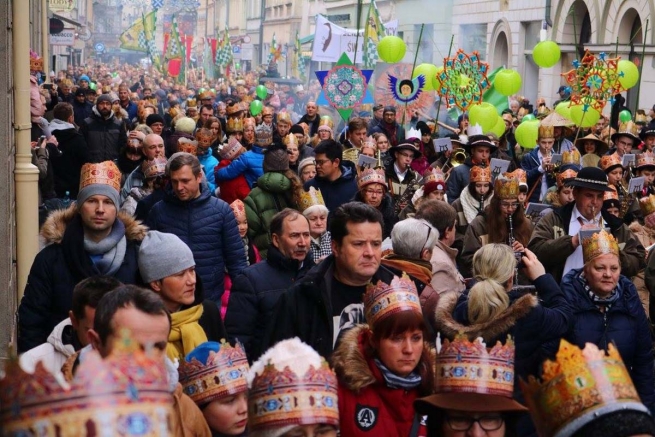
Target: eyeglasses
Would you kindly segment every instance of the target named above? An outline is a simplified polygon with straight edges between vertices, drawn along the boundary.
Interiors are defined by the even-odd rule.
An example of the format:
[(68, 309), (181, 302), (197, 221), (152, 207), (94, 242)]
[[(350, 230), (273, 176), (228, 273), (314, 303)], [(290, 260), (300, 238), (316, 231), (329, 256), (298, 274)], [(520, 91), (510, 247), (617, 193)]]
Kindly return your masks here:
[(328, 162), (332, 162), (331, 161), (330, 159), (322, 159), (320, 160), (315, 160), (316, 167), (317, 166), (321, 166)]
[(519, 207), (520, 203), (518, 202), (501, 202), (501, 207), (507, 209), (516, 209)]
[(425, 243), (424, 244), (422, 247), (422, 249), (426, 249), (426, 246), (429, 240), (431, 235), (432, 227), (426, 224), (425, 226), (428, 228), (428, 231)]
[(473, 424), (477, 422), (484, 431), (494, 431), (500, 429), (504, 422), (503, 416), (498, 415), (492, 416), (483, 416), (478, 418), (466, 417), (454, 417), (448, 416), (446, 420), (450, 428), (455, 431), (467, 431), (472, 428)]

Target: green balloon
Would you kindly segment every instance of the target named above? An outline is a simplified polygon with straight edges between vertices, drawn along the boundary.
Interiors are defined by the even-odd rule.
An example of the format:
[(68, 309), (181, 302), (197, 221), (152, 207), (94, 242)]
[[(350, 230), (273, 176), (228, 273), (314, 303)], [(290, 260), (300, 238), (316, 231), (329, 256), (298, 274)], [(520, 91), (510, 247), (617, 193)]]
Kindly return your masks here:
[(528, 121), (534, 120), (537, 118), (532, 114), (526, 114), (522, 119), (521, 123)]
[(571, 102), (567, 101), (566, 102), (562, 102), (557, 105), (555, 109), (555, 112), (567, 119), (571, 121), (570, 108), (570, 103)]
[(469, 110), (469, 117), (470, 125), (479, 125), (482, 129), (483, 133), (487, 133), (490, 132), (497, 122), (498, 113), (496, 107), (486, 101), (478, 105), (472, 105)]
[(256, 95), (261, 99), (265, 99), (267, 96), (268, 92), (265, 86), (263, 85), (258, 85), (256, 88)]
[(508, 96), (512, 95), (518, 92), (521, 88), (522, 81), (519, 73), (514, 70), (508, 69), (503, 69), (497, 73), (494, 79), (493, 85), (496, 90), (503, 95)]
[(89, 88), (93, 90), (96, 90), (97, 86), (95, 82), (91, 82), (89, 85)]
[(439, 70), (436, 66), (432, 64), (425, 63), (419, 65), (415, 67), (412, 78), (415, 78), (420, 75), (424, 75), (425, 79), (425, 84), (423, 88), (424, 91), (430, 91), (434, 90), (434, 83), (433, 78), (435, 78)]
[(253, 100), (250, 105), (250, 109), (251, 115), (256, 116), (262, 112), (263, 106), (262, 102), (259, 100)]
[(559, 60), (561, 55), (561, 51), (559, 45), (553, 41), (548, 40), (539, 42), (534, 48), (532, 56), (535, 63), (542, 68), (549, 68), (554, 66)]
[(597, 123), (601, 116), (600, 112), (593, 108), (589, 107), (585, 110), (584, 105), (580, 104), (576, 105), (572, 105), (570, 109), (571, 120), (578, 126), (584, 128), (591, 127)]
[(396, 36), (386, 36), (380, 40), (377, 46), (377, 51), (381, 60), (387, 63), (395, 63), (399, 62), (404, 58), (406, 51), (406, 45), (402, 39)]
[(489, 131), (492, 132), (499, 138), (505, 133), (506, 127), (504, 119), (499, 115), (496, 117), (498, 117), (496, 123), (492, 129)]
[(626, 60), (620, 60), (618, 63), (619, 81), (622, 87), (627, 90), (631, 88), (637, 84), (639, 80), (639, 71), (637, 66), (633, 62)]
[(627, 122), (632, 120), (632, 115), (629, 110), (624, 110), (619, 113), (619, 120), (622, 122)]
[(528, 122), (520, 124), (516, 129), (515, 133), (515, 137), (519, 145), (527, 149), (533, 149), (537, 146), (538, 134), (539, 122), (536, 120), (529, 120)]

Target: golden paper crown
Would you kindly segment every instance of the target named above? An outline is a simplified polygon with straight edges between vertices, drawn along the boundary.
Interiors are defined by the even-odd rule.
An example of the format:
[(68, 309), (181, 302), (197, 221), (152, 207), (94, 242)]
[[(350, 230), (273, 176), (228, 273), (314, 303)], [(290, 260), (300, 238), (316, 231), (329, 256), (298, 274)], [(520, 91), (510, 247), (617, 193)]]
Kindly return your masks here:
[(154, 178), (160, 176), (164, 176), (166, 168), (167, 160), (162, 157), (156, 157), (151, 160), (144, 160), (141, 165), (143, 173), (146, 179)]
[(439, 169), (432, 167), (426, 171), (423, 176), (424, 185), (427, 185), (431, 183), (445, 182), (445, 177), (443, 172)]
[(655, 195), (651, 194), (651, 195), (639, 199), (639, 205), (641, 210), (644, 217), (651, 214), (651, 213), (655, 212)]
[(292, 124), (292, 122), (290, 114), (287, 112), (286, 111), (278, 113), (277, 117), (277, 121), (278, 125), (280, 123)]
[(390, 284), (386, 284), (380, 280), (375, 284), (368, 284), (363, 298), (365, 315), (366, 321), (373, 331), (376, 325), (382, 320), (392, 315), (400, 312), (409, 311), (422, 315), (422, 311), (417, 290), (412, 280), (404, 272), (402, 277), (394, 276)]
[(320, 118), (319, 125), (319, 131), (321, 126), (325, 126), (332, 130), (334, 126), (334, 123), (330, 116), (323, 116)]
[(263, 147), (267, 147), (272, 143), (273, 139), (272, 129), (265, 124), (261, 124), (255, 128), (256, 144)]
[(194, 98), (188, 98), (186, 101), (187, 105), (187, 109), (197, 109), (197, 100)]
[(576, 177), (578, 172), (576, 170), (570, 169), (565, 170), (565, 171), (558, 173), (556, 178), (557, 186), (558, 188), (562, 188), (567, 180), (571, 180)]
[(238, 199), (237, 199), (231, 203), (230, 206), (234, 214), (237, 219), (240, 217), (246, 217), (245, 205), (242, 200)]
[(226, 126), (226, 131), (229, 133), (239, 132), (243, 132), (244, 128), (242, 119), (237, 117), (231, 117), (227, 119)]
[(262, 117), (267, 116), (272, 116), (274, 112), (273, 108), (268, 106), (266, 106), (261, 110)]
[(342, 156), (342, 160), (344, 160), (352, 162), (356, 164), (358, 161), (359, 153), (359, 149), (355, 148), (348, 148), (343, 151)]
[(492, 174), (489, 166), (481, 166), (475, 165), (471, 167), (470, 174), (470, 178), (469, 183), (482, 182), (492, 182)]
[(614, 187), (613, 186), (609, 186), (610, 190), (604, 192), (603, 201), (612, 200), (619, 200), (618, 193)]
[(609, 343), (608, 354), (588, 342), (582, 350), (562, 339), (555, 361), (546, 360), (543, 365), (542, 382), (530, 375), (527, 383), (522, 380), (520, 384), (532, 417), (540, 436), (570, 436), (591, 421), (597, 418), (600, 410), (604, 414), (620, 410), (634, 410), (648, 412), (647, 408), (641, 404), (628, 372), (618, 352), (613, 344)]
[(43, 71), (43, 67), (44, 65), (42, 57), (30, 57), (30, 71), (36, 72), (40, 72)]
[(580, 160), (581, 156), (579, 151), (576, 149), (574, 149), (570, 151), (563, 151), (562, 154), (562, 165), (571, 164), (579, 166), (580, 164)]
[(314, 187), (310, 187), (308, 191), (303, 190), (300, 194), (298, 202), (299, 211), (303, 212), (310, 207), (318, 205), (325, 206), (325, 203), (320, 189), (315, 189)]
[(618, 136), (623, 135), (628, 135), (638, 139), (639, 127), (631, 120), (627, 122), (620, 122), (618, 132), (614, 135)]
[(540, 124), (538, 128), (538, 139), (550, 139), (555, 138), (554, 131), (554, 126)]
[(206, 90), (199, 94), (198, 98), (199, 100), (212, 99), (214, 97), (212, 92), (208, 90)]
[[(179, 365), (179, 381), (182, 385), (184, 393), (200, 406), (217, 399), (247, 391), (247, 375), (249, 368), (247, 357), (243, 348), (239, 342), (233, 347), (223, 340), (221, 343), (211, 342), (203, 343), (191, 352)], [(206, 360), (198, 360), (194, 355), (199, 355)]]
[(244, 128), (249, 126), (254, 128), (256, 126), (256, 122), (255, 118), (249, 117), (247, 117), (243, 119), (243, 126)]
[(527, 187), (527, 174), (524, 169), (518, 168), (512, 172), (506, 172), (502, 174), (507, 178), (514, 178), (519, 180), (519, 184), (522, 185), (526, 185)]
[(283, 141), (285, 146), (290, 146), (288, 145), (294, 146), (298, 146), (298, 140), (295, 134), (289, 133), (289, 134), (285, 136)]
[(635, 123), (640, 124), (646, 124), (648, 123), (648, 119), (646, 115), (647, 114), (641, 114), (639, 113), (635, 115)]
[(37, 363), (34, 374), (25, 373), (15, 361), (7, 366), (5, 376), (0, 382), (0, 422), (3, 426), (3, 435), (10, 436), (28, 435), (53, 436), (86, 435), (141, 436), (150, 437), (172, 435), (171, 422), (173, 415), (173, 398), (168, 386), (166, 370), (162, 358), (152, 357), (124, 333), (104, 361), (96, 351), (89, 351), (79, 366), (71, 384), (59, 383), (57, 378), (48, 372), (41, 362)]
[(241, 104), (239, 103), (234, 103), (232, 104), (227, 106), (226, 111), (227, 117), (231, 117), (240, 112), (243, 110)]
[(177, 150), (179, 152), (183, 152), (188, 153), (193, 155), (197, 155), (198, 145), (197, 141), (182, 137), (178, 139)]
[(519, 179), (512, 177), (507, 177), (504, 175), (498, 175), (495, 180), (494, 185), (494, 196), (502, 200), (513, 199), (517, 199), (520, 191), (519, 183)]
[(621, 166), (622, 162), (621, 158), (615, 152), (611, 155), (606, 155), (602, 156), (599, 162), (600, 168), (607, 172), (610, 168), (617, 165)]
[(363, 171), (359, 176), (357, 180), (358, 188), (360, 190), (366, 186), (372, 184), (379, 184), (383, 185), (386, 190), (386, 184), (384, 171), (381, 169), (374, 169), (368, 168)]
[(223, 145), (219, 150), (219, 156), (223, 159), (232, 160), (237, 157), (243, 148), (242, 144), (233, 136), (230, 136), (227, 143)]
[(489, 395), (496, 395), (511, 398), (513, 393), (514, 383), (514, 366), (515, 348), (513, 340), (508, 336), (505, 346), (498, 342), (491, 349), (487, 348), (481, 337), (471, 342), (463, 335), (458, 335), (451, 343), (446, 339), (437, 355), (436, 364), (436, 393), (475, 393)]
[(121, 172), (117, 165), (112, 161), (105, 161), (100, 163), (87, 163), (82, 166), (79, 190), (81, 190), (87, 186), (94, 184), (108, 185), (120, 192), (121, 186)]
[(642, 153), (637, 155), (636, 160), (636, 167), (634, 168), (638, 169), (642, 167), (655, 167), (655, 156), (652, 152), (648, 151)]
[(338, 400), (338, 387), (337, 378), (324, 359), (319, 369), (311, 365), (304, 375), (298, 375), (287, 366), (279, 371), (274, 364), (269, 363), (261, 374), (256, 374), (250, 387), (248, 404), (249, 408), (248, 415), (249, 430), (254, 431), (269, 430), (284, 426), (324, 424), (338, 427), (339, 423)]
[(607, 254), (613, 254), (619, 257), (619, 246), (614, 236), (603, 229), (587, 238), (584, 238), (582, 242), (583, 250), (583, 260), (585, 264), (599, 256)]

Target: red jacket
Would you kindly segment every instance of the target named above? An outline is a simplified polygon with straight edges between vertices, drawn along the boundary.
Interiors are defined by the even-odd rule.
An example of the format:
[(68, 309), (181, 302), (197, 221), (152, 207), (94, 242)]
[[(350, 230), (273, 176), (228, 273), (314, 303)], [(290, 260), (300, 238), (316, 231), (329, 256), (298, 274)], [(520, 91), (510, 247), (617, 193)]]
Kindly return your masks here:
[[(238, 199), (240, 200), (244, 200), (250, 192), (250, 188), (243, 174), (242, 174), (233, 179), (221, 181), (217, 178), (215, 178), (217, 187), (220, 187), (220, 198), (229, 204)], [(223, 158), (214, 169), (215, 174), (219, 170), (229, 165), (232, 161)]]
[[(380, 371), (376, 365), (372, 356), (368, 356), (365, 345), (369, 344), (370, 331), (366, 325), (360, 325), (346, 332), (332, 356), (332, 362), (339, 379), (338, 396), (341, 435), (351, 437), (369, 437), (374, 436), (397, 437), (409, 437), (415, 415), (413, 404), (416, 398), (427, 395), (425, 385), (432, 385), (424, 379), (422, 385), (412, 390), (392, 389), (387, 387)], [(426, 435), (425, 427), (421, 426), (417, 435)], [(432, 365), (425, 365), (426, 368), (432, 369)], [(424, 352), (424, 357), (430, 355)]]

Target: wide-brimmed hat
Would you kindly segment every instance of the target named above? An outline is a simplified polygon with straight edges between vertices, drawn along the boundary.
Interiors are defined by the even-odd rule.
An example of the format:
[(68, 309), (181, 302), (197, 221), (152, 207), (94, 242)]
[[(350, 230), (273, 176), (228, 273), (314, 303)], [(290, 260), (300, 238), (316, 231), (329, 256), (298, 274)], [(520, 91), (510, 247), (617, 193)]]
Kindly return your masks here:
[(415, 159), (419, 158), (422, 154), (418, 148), (418, 147), (411, 143), (402, 143), (392, 147), (388, 150), (390, 151), (392, 155), (397, 151), (404, 150), (408, 150), (414, 152), (414, 159)]
[(426, 414), (433, 408), (452, 410), (467, 412), (526, 412), (528, 409), (511, 398), (503, 396), (477, 393), (438, 393), (426, 397), (417, 399), (414, 404), (415, 408), (422, 414)]
[(645, 125), (641, 130), (639, 134), (639, 136), (642, 141), (646, 139), (646, 137), (653, 136), (655, 136), (655, 126), (651, 125)]
[(620, 122), (618, 131), (611, 135), (611, 139), (613, 143), (616, 143), (618, 137), (623, 136), (629, 137), (629, 138), (633, 139), (634, 143), (633, 145), (635, 146), (641, 141), (638, 135), (638, 126), (631, 120), (627, 122)]
[(580, 170), (575, 178), (569, 184), (570, 186), (589, 189), (604, 192), (611, 190), (611, 189), (608, 185), (608, 180), (605, 171), (597, 167), (585, 167)]
[(590, 133), (587, 136), (577, 139), (575, 143), (576, 148), (578, 149), (581, 155), (583, 155), (586, 153), (584, 149), (584, 143), (587, 141), (594, 141), (596, 144), (596, 149), (594, 153), (599, 156), (603, 156), (607, 152), (609, 148), (606, 142), (605, 142), (600, 139), (594, 134)]
[(472, 149), (475, 147), (482, 146), (489, 147), (492, 154), (497, 148), (497, 147), (490, 139), (488, 135), (472, 135), (468, 137), (468, 142), (464, 146), (467, 153), (471, 154)]

